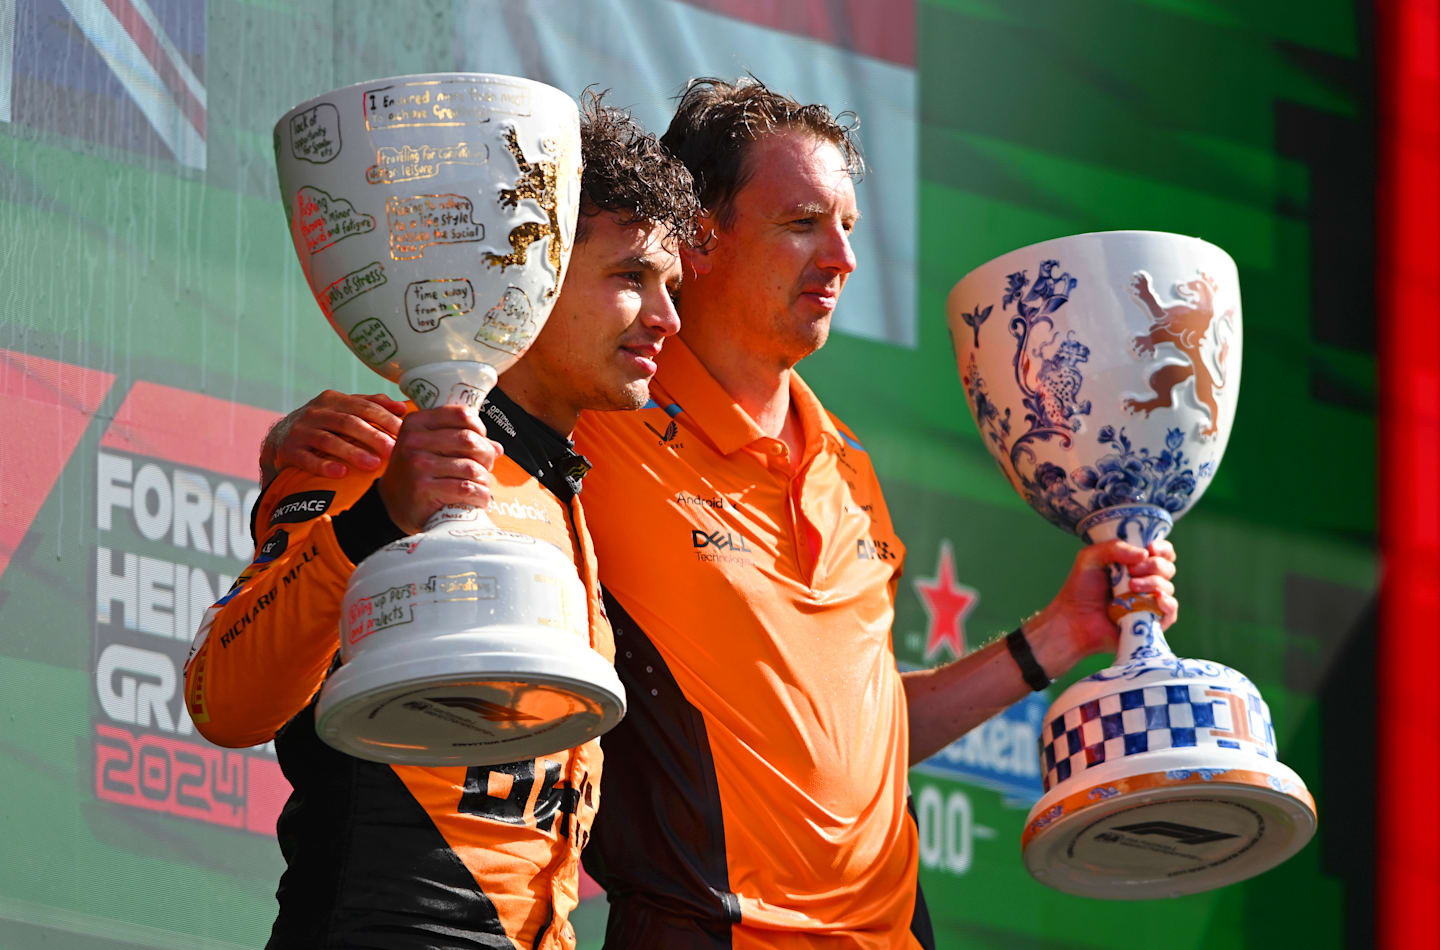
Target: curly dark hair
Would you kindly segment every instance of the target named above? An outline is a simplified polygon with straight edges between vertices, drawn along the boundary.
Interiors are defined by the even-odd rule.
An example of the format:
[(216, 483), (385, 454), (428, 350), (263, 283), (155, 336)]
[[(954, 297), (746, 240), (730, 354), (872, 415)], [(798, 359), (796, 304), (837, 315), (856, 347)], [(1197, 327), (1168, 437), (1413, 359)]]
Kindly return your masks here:
[(764, 135), (780, 131), (802, 131), (834, 145), (840, 151), (851, 177), (857, 180), (864, 174), (865, 164), (855, 136), (860, 124), (857, 114), (848, 111), (835, 115), (823, 104), (805, 104), (773, 90), (751, 74), (731, 82), (712, 77), (692, 78), (678, 98), (676, 113), (660, 141), (692, 173), (701, 205), (725, 228), (734, 222), (733, 198), (750, 178), (745, 162), (751, 144)]
[(644, 130), (626, 110), (603, 104), (604, 94), (587, 89), (581, 96), (581, 145), (583, 164), (579, 218), (576, 233), (576, 243), (585, 239), (588, 219), (603, 212), (615, 213), (624, 224), (651, 223), (665, 227), (671, 236), (688, 245), (695, 239), (700, 208), (691, 174), (683, 164), (665, 150), (654, 135)]

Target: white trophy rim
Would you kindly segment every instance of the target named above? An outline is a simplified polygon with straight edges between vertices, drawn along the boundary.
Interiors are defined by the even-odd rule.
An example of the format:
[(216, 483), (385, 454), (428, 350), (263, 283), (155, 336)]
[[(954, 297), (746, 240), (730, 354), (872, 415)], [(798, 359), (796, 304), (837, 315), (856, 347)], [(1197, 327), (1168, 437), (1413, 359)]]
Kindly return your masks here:
[(459, 71), (436, 71), (383, 76), (331, 88), (306, 99), (283, 112), (274, 125), (277, 132), (293, 116), (350, 92), (401, 81), (457, 79), (503, 80), (507, 82), (524, 84), (562, 97), (578, 109), (574, 97), (555, 86), (527, 77), (511, 74)]
[(1054, 245), (1072, 244), (1079, 239), (1127, 236), (1155, 236), (1193, 241), (1214, 250), (1233, 263), (1234, 259), (1224, 248), (1204, 238), (1179, 232), (1150, 229), (1114, 229), (1082, 232), (1054, 237), (1017, 247), (988, 259), (983, 263), (971, 269), (952, 286), (952, 294), (980, 271), (1003, 259), (1026, 254), (1034, 256), (1043, 248)]

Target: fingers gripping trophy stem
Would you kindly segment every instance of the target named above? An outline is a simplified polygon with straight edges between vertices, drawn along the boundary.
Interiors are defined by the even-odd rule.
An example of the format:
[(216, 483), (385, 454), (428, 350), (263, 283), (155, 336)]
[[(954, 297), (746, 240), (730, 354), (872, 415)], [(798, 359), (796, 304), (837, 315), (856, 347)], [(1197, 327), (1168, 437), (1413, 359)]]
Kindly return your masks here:
[[(1173, 654), (1165, 638), (1160, 621), (1162, 610), (1154, 595), (1132, 591), (1130, 571), (1124, 565), (1110, 564), (1109, 568), (1113, 599), (1107, 612), (1119, 631), (1119, 641), (1115, 662), (1116, 666)], [(1131, 505), (1099, 510), (1079, 523), (1077, 530), (1088, 543), (1119, 539), (1138, 547), (1147, 548), (1150, 544), (1167, 536), (1173, 522), (1168, 510), (1150, 505)]]
[[(401, 376), (400, 388), (419, 408), (426, 409), (441, 405), (461, 405), (479, 412), (498, 379), (498, 373), (491, 365), (482, 362), (457, 360), (424, 364), (413, 368)], [(461, 522), (480, 527), (493, 527), (483, 509), (464, 505), (445, 505), (435, 512), (424, 525), (424, 531), (430, 531), (448, 523)]]

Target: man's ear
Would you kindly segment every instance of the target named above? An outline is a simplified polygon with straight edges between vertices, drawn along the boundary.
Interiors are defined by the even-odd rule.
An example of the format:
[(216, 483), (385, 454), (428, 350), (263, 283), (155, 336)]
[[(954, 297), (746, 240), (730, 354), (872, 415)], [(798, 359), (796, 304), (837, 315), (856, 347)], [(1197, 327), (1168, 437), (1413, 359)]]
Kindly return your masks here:
[(682, 265), (688, 274), (697, 275), (707, 274), (711, 268), (710, 253), (718, 239), (716, 232), (716, 221), (712, 215), (702, 212), (697, 219), (697, 244), (693, 246), (688, 245), (681, 248)]
[(683, 271), (686, 279), (707, 274), (711, 268), (711, 262), (709, 256), (709, 248), (704, 245), (698, 247), (683, 247), (680, 252)]

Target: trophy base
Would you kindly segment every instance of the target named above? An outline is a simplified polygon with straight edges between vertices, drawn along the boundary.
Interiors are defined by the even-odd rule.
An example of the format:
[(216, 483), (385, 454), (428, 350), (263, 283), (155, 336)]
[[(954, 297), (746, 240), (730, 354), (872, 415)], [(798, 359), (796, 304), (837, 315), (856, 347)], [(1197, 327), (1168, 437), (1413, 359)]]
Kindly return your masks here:
[[(1021, 842), (1026, 869), (1040, 882), (1077, 896), (1129, 900), (1185, 896), (1244, 880), (1286, 861), (1312, 838), (1317, 824), (1314, 804), (1303, 783), (1289, 768), (1275, 761), (1248, 761), (1245, 768), (1177, 768), (1126, 774), (1124, 762), (1085, 771), (1082, 782), (1069, 782), (1045, 795), (1031, 812)], [(1179, 765), (1161, 752), (1148, 766)]]
[(342, 665), (324, 684), (316, 710), (316, 733), (331, 746), (358, 758), (387, 763), (432, 766), (487, 765), (526, 759), (578, 746), (610, 729), (624, 714), (624, 690), (611, 664), (593, 650), (577, 646), (572, 636), (545, 629), (488, 626), (482, 631), (467, 631), (423, 641), (399, 642), (389, 649), (369, 650)]

